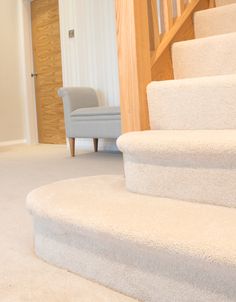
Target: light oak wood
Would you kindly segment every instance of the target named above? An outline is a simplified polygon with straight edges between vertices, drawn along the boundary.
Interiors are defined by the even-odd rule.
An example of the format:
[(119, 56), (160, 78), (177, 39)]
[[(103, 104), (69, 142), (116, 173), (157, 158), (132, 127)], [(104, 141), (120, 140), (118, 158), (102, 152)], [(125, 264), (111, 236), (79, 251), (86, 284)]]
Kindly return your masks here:
[(141, 0), (116, 0), (116, 13), (117, 35), (118, 54), (119, 66), (120, 91), (122, 128), (123, 132), (139, 130), (149, 129), (149, 123), (147, 102), (146, 89), (147, 84), (151, 81), (150, 50), (148, 19), (148, 6), (147, 1)]
[(160, 43), (161, 39), (159, 31), (159, 25), (157, 11), (157, 1), (155, 0), (147, 0), (148, 6), (148, 12), (149, 30), (150, 46), (150, 50), (153, 51), (155, 51), (156, 50)]
[(166, 33), (170, 30), (173, 25), (173, 9), (172, 0), (163, 0), (163, 11), (164, 17), (165, 31)]
[[(147, 0), (116, 0), (116, 11), (117, 31), (118, 51), (121, 101), (121, 115), (123, 132), (130, 131), (149, 129), (148, 113), (148, 109), (146, 97), (146, 86), (152, 80), (164, 80), (173, 79), (173, 70), (171, 54), (171, 47), (174, 42), (193, 39), (194, 37), (193, 16), (196, 11), (209, 8), (210, 0), (193, 0), (188, 2), (177, 0), (178, 16), (176, 20), (173, 20), (173, 14), (172, 1), (168, 0), (163, 0), (163, 4), (166, 28), (167, 32), (160, 35), (158, 26), (158, 22), (155, 5), (157, 1)], [(150, 53), (154, 55), (151, 56), (151, 68), (149, 57)], [(149, 49), (152, 51), (148, 54)]]
[(176, 5), (177, 3), (177, 15), (178, 17), (181, 16), (184, 10), (185, 6), (185, 1), (183, 0), (177, 0)]
[(74, 157), (75, 155), (75, 138), (69, 138), (69, 142), (70, 150), (71, 157)]
[(38, 75), (35, 79), (36, 94), (37, 116), (39, 140), (40, 143), (56, 143), (58, 144), (65, 143), (65, 134), (63, 112), (63, 108), (62, 103), (57, 95), (58, 88), (62, 86), (62, 76), (61, 55), (60, 40), (59, 21), (58, 0), (34, 0), (31, 4), (32, 26), (33, 49), (34, 59), (34, 65), (35, 71)]
[(216, 6), (215, 1), (216, 0), (210, 0), (210, 3), (209, 8), (214, 8)]
[(93, 138), (94, 150), (96, 152), (98, 152), (98, 138)]
[(189, 4), (185, 9), (181, 17), (178, 18), (173, 26), (168, 33), (166, 33), (161, 42), (157, 50), (152, 58), (152, 80), (164, 80), (173, 79), (173, 71), (171, 53), (171, 45), (175, 42), (193, 39), (194, 37), (193, 17), (194, 13), (199, 10), (203, 10), (209, 8), (209, 0), (192, 0)]

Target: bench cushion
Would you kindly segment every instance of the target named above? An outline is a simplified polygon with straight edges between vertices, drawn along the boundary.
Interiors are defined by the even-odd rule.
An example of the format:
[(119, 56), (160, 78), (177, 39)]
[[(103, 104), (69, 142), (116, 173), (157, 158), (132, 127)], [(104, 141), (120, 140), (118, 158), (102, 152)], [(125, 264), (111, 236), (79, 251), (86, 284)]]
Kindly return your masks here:
[(82, 108), (78, 109), (71, 112), (71, 117), (80, 117), (95, 116), (120, 115), (120, 107), (116, 106), (111, 107), (105, 106), (98, 106), (100, 107), (96, 107)]

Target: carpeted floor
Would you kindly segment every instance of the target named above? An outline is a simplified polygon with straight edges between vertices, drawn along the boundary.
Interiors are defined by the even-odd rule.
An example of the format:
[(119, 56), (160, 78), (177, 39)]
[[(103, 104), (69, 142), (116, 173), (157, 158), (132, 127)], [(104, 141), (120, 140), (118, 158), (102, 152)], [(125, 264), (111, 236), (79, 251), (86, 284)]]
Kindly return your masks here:
[(33, 246), (33, 233), (31, 217), (27, 212), (25, 208), (25, 197), (29, 191), (39, 186), (58, 180), (89, 175), (106, 174), (121, 174), (123, 169), (121, 155), (117, 153), (84, 153), (72, 159), (68, 157), (65, 146), (47, 145), (39, 145), (35, 146), (26, 146), (0, 147), (0, 302), (41, 302), (45, 301), (52, 302), (130, 302), (134, 300), (97, 284), (93, 283), (78, 276), (52, 266), (39, 259), (34, 255)]

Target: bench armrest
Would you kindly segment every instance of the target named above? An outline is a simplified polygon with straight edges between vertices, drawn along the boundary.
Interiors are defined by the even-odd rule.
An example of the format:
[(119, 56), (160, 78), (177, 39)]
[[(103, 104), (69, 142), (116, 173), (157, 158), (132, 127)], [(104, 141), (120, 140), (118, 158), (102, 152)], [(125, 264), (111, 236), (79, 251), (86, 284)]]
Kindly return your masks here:
[(99, 105), (95, 89), (84, 87), (64, 87), (66, 88), (61, 88), (58, 90), (58, 94), (63, 100), (65, 114), (70, 113), (75, 110), (80, 108), (95, 107)]
[(82, 108), (95, 107), (99, 106), (98, 98), (95, 90), (91, 88), (85, 87), (67, 87), (63, 88), (59, 88), (58, 93), (59, 97), (61, 97), (63, 101), (64, 113), (65, 124), (67, 136), (70, 136), (71, 128), (71, 121), (70, 123), (71, 118), (70, 116), (71, 112), (77, 109)]

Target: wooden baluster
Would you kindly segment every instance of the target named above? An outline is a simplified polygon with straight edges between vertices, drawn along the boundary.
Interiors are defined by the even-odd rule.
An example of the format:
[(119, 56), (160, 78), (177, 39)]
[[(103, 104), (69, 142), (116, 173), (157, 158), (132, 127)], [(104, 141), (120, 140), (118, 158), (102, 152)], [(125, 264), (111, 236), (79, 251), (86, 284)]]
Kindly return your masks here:
[(170, 30), (173, 25), (173, 11), (172, 0), (163, 0), (163, 9), (164, 17), (165, 31), (166, 33)]
[(158, 46), (160, 43), (160, 38), (159, 27), (157, 11), (157, 4), (156, 0), (147, 0), (148, 6), (149, 27), (150, 43), (150, 49), (151, 51), (156, 50)]
[(181, 16), (184, 10), (185, 6), (185, 1), (183, 0), (177, 0), (177, 15), (178, 17)]
[(215, 0), (210, 0), (209, 4), (209, 8), (214, 8), (215, 6)]
[(153, 21), (154, 31), (155, 43), (156, 49), (160, 43), (161, 39), (160, 38), (159, 21), (157, 8), (157, 0), (151, 0), (153, 15)]

